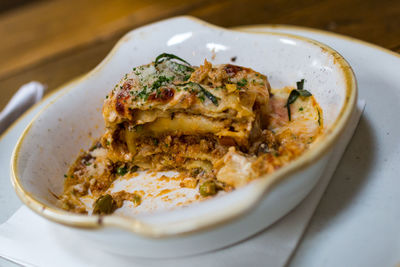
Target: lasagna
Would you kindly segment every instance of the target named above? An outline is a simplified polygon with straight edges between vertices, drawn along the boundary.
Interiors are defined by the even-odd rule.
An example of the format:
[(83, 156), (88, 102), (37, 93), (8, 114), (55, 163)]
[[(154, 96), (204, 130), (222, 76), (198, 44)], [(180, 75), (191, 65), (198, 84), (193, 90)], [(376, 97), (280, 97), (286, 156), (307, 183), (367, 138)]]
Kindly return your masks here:
[(121, 207), (125, 201), (133, 202), (135, 207), (140, 205), (144, 193), (122, 191), (112, 194), (108, 193), (111, 185), (119, 177), (145, 170), (160, 171), (179, 171), (181, 179), (180, 186), (198, 190), (197, 200), (206, 199), (220, 192), (227, 192), (243, 186), (262, 175), (270, 173), (286, 164), (303, 153), (322, 131), (322, 111), (309, 91), (304, 89), (304, 80), (297, 83), (297, 88), (288, 87), (276, 90), (271, 89), (267, 77), (249, 68), (229, 64), (213, 65), (205, 59), (202, 66), (197, 67), (174, 55), (163, 53), (149, 64), (133, 68), (110, 92), (104, 101), (103, 110), (106, 132), (89, 150), (81, 153), (66, 175), (64, 192), (60, 199), (60, 204), (64, 209), (85, 214), (89, 210), (82, 202), (82, 197), (90, 195), (96, 199), (90, 212), (102, 214), (108, 214)]

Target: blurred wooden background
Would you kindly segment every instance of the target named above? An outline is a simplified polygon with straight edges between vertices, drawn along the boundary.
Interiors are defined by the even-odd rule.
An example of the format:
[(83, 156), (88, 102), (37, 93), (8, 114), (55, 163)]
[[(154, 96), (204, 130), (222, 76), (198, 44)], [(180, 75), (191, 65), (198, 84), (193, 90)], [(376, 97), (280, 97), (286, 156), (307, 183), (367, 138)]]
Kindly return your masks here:
[(400, 0), (256, 0), (252, 1), (238, 0), (221, 0), (217, 1), (203, 0), (192, 1), (178, 0), (151, 0), (146, 1), (122, 0), (38, 0), (34, 1), (22, 0), (0, 0), (0, 88), (1, 92), (0, 107), (1, 110), (19, 86), (32, 80), (36, 80), (48, 85), (48, 92), (71, 79), (90, 70), (102, 60), (121, 36), (128, 31), (145, 24), (177, 15), (192, 15), (214, 24), (226, 27), (254, 24), (287, 24), (311, 27), (347, 35), (380, 45), (400, 53)]

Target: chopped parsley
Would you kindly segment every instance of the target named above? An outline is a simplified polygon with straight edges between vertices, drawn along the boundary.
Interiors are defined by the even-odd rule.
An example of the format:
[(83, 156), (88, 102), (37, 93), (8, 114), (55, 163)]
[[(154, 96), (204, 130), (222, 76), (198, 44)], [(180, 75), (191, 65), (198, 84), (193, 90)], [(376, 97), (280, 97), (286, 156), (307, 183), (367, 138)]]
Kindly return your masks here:
[(247, 79), (244, 78), (242, 79), (238, 82), (237, 81), (237, 85), (242, 87), (247, 85)]
[(136, 93), (136, 98), (139, 98), (144, 100), (145, 101), (147, 100), (149, 96), (149, 92), (147, 92), (147, 86), (144, 86), (142, 90), (138, 92), (134, 92)]

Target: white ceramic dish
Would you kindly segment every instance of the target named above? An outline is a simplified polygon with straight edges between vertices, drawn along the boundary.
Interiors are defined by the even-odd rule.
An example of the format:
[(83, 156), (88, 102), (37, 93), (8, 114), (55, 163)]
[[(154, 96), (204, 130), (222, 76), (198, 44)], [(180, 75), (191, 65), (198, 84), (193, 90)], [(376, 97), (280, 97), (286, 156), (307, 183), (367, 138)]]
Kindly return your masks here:
[[(118, 253), (148, 257), (166, 257), (186, 255), (208, 251), (236, 242), (253, 234), (268, 226), (289, 211), (306, 196), (316, 183), (329, 155), (330, 148), (344, 127), (353, 109), (356, 98), (356, 82), (350, 67), (342, 57), (330, 48), (311, 40), (279, 33), (260, 34), (229, 31), (186, 17), (181, 17), (153, 24), (127, 33), (102, 63), (86, 76), (68, 85), (63, 95), (56, 99), (39, 114), (27, 128), (20, 139), (13, 154), (12, 167), (13, 182), (17, 193), (24, 203), (44, 217), (63, 224), (84, 228), (93, 228), (97, 231), (82, 229), (81, 234), (97, 245)], [(139, 217), (135, 220), (117, 216), (100, 217), (75, 215), (58, 209), (55, 205), (56, 198), (49, 192), (62, 193), (63, 177), (68, 165), (81, 149), (90, 145), (89, 133), (93, 136), (100, 136), (103, 130), (102, 125), (101, 107), (104, 96), (120, 78), (134, 66), (150, 62), (161, 52), (175, 53), (198, 66), (206, 56), (210, 61), (215, 53), (214, 63), (224, 63), (237, 56), (236, 64), (250, 67), (267, 75), (274, 88), (290, 85), (303, 78), (307, 80), (307, 88), (315, 95), (323, 110), (326, 133), (319, 143), (297, 160), (267, 177), (256, 180), (247, 186), (228, 195), (185, 208), (157, 215)]]

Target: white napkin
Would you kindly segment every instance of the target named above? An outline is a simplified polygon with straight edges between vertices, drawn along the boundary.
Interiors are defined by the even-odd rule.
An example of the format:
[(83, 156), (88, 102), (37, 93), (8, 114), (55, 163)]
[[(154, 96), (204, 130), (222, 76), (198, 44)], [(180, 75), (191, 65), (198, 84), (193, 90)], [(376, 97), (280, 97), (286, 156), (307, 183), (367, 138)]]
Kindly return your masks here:
[(6, 106), (0, 113), (0, 134), (13, 122), (29, 108), (34, 104), (42, 99), (45, 90), (45, 86), (38, 82), (33, 81), (26, 84), (19, 88), (19, 89), (13, 96)]
[(92, 249), (77, 235), (71, 235), (69, 231), (66, 231), (64, 226), (56, 225), (37, 215), (23, 205), (9, 220), (0, 226), (0, 256), (25, 266), (57, 266), (61, 267), (66, 266), (161, 266), (189, 266), (194, 267), (199, 266), (283, 266), (287, 264), (296, 248), (303, 233), (343, 154), (354, 132), (365, 106), (365, 101), (359, 101), (356, 110), (352, 115), (350, 123), (335, 147), (328, 165), (317, 185), (301, 204), (287, 215), (264, 231), (246, 240), (227, 248), (204, 254), (181, 258), (156, 260), (119, 256)]

